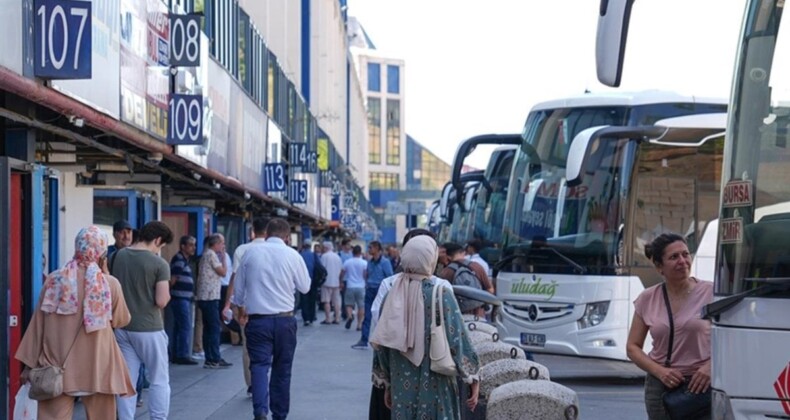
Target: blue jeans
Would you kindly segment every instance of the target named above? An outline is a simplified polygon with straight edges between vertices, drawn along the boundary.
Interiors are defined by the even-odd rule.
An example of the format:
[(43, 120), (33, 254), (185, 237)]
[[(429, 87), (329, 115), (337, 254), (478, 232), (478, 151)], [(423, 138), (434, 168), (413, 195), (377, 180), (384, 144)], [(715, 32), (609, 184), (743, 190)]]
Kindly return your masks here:
[(360, 342), (366, 344), (368, 343), (372, 316), (371, 311), (372, 304), (376, 297), (379, 289), (379, 285), (365, 287), (365, 297), (364, 301), (365, 309), (365, 318), (362, 325), (362, 333), (361, 337)]
[(216, 363), (221, 360), (220, 347), (220, 331), (219, 308), (219, 300), (211, 300), (209, 301), (199, 301), (197, 302), (201, 312), (203, 324), (203, 333), (202, 340), (205, 357), (206, 362)]
[(189, 358), (191, 353), (191, 349), (189, 341), (192, 334), (191, 309), (191, 301), (185, 298), (173, 297), (169, 304), (174, 323), (173, 322), (172, 340), (173, 354), (175, 358)]
[[(254, 416), (266, 416), (270, 410), (274, 420), (285, 419), (289, 411), (290, 401), (290, 385), (293, 360), (297, 342), (296, 334), (297, 330), (297, 324), (296, 317), (285, 317), (257, 318), (249, 320), (245, 328), (246, 344), (250, 359), (250, 366), (252, 385)], [(268, 377), (271, 369), (271, 378)]]

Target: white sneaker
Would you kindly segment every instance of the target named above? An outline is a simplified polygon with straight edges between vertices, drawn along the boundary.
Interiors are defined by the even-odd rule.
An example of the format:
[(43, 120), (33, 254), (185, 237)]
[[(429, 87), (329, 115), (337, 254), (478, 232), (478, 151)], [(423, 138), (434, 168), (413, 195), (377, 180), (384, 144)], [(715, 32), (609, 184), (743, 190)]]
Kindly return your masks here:
[(193, 352), (192, 354), (192, 358), (195, 359), (203, 360), (205, 359), (205, 355), (204, 352)]

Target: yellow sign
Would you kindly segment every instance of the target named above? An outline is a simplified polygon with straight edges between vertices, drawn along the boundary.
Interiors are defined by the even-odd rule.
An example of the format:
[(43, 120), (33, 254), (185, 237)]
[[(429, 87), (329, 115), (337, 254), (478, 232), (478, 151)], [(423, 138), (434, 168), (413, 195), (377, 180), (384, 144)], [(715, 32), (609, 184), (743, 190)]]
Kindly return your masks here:
[(317, 152), (318, 156), (317, 159), (317, 163), (318, 169), (324, 171), (329, 170), (329, 150), (328, 139), (323, 138), (319, 138), (317, 141)]

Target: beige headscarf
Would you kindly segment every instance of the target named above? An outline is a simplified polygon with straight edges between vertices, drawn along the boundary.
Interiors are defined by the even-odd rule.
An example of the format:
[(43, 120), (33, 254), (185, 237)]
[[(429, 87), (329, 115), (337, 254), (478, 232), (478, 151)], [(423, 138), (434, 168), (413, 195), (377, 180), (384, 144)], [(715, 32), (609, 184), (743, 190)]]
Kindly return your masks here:
[(392, 288), (387, 295), (378, 324), (370, 341), (374, 347), (381, 346), (387, 347), (400, 351), (414, 366), (419, 366), (422, 361), (425, 350), (425, 305), (422, 292), (422, 280), (430, 279), (435, 268), (438, 257), (438, 248), (436, 242), (431, 237), (422, 235), (412, 238), (404, 247), (401, 254), (401, 265), (403, 272), (395, 281)]

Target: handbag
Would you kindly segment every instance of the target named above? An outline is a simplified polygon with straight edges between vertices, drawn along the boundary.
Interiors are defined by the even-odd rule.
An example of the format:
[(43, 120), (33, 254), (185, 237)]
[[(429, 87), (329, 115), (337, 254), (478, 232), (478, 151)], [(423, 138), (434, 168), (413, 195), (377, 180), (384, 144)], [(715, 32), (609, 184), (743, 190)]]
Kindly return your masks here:
[[(439, 284), (434, 284), (432, 292), (431, 313), (430, 342), (429, 357), (430, 355), (430, 370), (439, 374), (447, 376), (457, 376), (456, 364), (452, 357), (449, 344), (445, 333), (442, 297), (439, 291), (444, 287)], [(438, 296), (438, 307), (439, 317), (437, 322), (436, 312), (437, 312), (435, 305)]]
[[(685, 377), (683, 383), (679, 386), (663, 393), (662, 398), (664, 407), (671, 419), (676, 420), (681, 419), (685, 420), (699, 418), (708, 415), (711, 409), (711, 389), (709, 386), (706, 392), (697, 394), (691, 392), (688, 388), (690, 377)], [(671, 362), (671, 355), (673, 350), (674, 332), (674, 325), (672, 312), (665, 282), (662, 286), (664, 299), (668, 311), (670, 332), (667, 357), (664, 366), (669, 367)]]
[[(67, 360), (82, 327), (82, 323), (80, 323), (77, 332), (64, 360), (64, 366), (43, 366), (29, 369), (28, 380), (30, 385), (29, 398), (39, 401), (55, 398), (63, 394), (63, 376), (65, 364), (65, 360)], [(42, 348), (39, 354), (39, 360), (43, 347), (42, 343)]]

